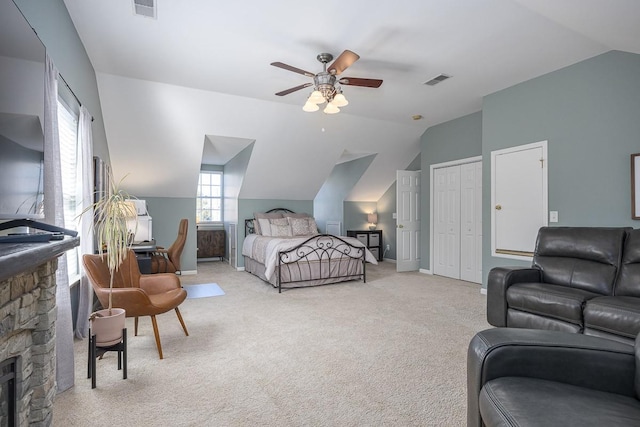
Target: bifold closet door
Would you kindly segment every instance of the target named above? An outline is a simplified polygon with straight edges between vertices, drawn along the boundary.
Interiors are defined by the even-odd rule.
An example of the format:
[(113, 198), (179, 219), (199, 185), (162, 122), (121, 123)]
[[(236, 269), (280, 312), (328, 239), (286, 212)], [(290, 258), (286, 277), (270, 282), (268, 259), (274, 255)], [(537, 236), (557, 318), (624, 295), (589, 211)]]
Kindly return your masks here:
[(435, 204), (434, 217), (434, 274), (460, 279), (460, 166), (445, 167), (434, 170), (434, 198)]
[(434, 169), (433, 176), (434, 205), (433, 209), (434, 233), (434, 258), (433, 274), (480, 283), (482, 279), (482, 218), (481, 214), (482, 202), (482, 163), (480, 161)]
[(460, 214), (461, 229), (460, 262), (460, 279), (478, 283), (482, 283), (482, 162), (476, 162), (461, 165), (461, 194), (460, 205), (461, 209)]

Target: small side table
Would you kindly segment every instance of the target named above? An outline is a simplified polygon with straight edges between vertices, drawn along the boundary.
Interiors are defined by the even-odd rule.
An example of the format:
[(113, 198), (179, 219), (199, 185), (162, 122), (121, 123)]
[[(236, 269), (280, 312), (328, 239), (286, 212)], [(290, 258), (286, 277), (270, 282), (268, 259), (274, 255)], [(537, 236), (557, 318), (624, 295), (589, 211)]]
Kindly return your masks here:
[(123, 328), (122, 340), (121, 342), (108, 347), (98, 347), (96, 344), (96, 337), (91, 332), (91, 328), (89, 331), (88, 378), (91, 378), (92, 382), (92, 389), (96, 388), (96, 358), (101, 357), (108, 351), (118, 351), (118, 370), (123, 370), (123, 379), (127, 379), (127, 334), (126, 328)]

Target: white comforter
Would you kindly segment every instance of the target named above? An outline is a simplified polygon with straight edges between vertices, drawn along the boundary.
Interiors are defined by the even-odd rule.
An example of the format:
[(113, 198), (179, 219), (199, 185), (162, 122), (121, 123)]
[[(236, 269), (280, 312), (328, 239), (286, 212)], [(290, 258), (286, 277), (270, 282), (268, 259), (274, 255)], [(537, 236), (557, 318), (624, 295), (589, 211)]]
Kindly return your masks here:
[[(301, 244), (313, 236), (293, 237), (269, 237), (252, 234), (245, 237), (242, 250), (242, 254), (255, 260), (265, 265), (265, 275), (267, 279), (271, 279), (277, 266), (279, 252), (291, 249)], [(355, 238), (340, 236), (338, 237), (353, 246), (358, 247), (364, 247), (364, 244)], [(365, 260), (373, 264), (377, 264), (377, 260), (369, 250), (365, 249)]]

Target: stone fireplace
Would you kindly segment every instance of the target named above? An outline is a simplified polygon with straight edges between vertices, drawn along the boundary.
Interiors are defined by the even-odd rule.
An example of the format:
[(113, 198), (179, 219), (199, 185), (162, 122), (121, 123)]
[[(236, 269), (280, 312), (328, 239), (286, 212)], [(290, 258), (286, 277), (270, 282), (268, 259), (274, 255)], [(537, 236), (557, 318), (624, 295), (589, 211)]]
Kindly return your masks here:
[[(0, 363), (3, 367), (0, 377), (13, 376), (15, 395), (12, 403), (9, 384), (3, 385), (0, 394), (0, 425), (11, 425), (24, 426), (47, 426), (51, 424), (53, 405), (56, 392), (56, 375), (55, 326), (57, 310), (56, 305), (56, 282), (57, 256), (79, 243), (77, 238), (68, 241), (44, 244), (0, 244)], [(13, 365), (14, 373), (10, 375), (6, 365)], [(9, 410), (15, 404), (15, 413)]]

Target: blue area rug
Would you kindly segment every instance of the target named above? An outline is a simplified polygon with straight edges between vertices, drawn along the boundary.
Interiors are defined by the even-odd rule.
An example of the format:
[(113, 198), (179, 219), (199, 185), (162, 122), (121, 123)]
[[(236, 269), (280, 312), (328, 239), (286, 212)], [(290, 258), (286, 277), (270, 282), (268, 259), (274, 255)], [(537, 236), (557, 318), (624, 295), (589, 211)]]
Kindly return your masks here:
[(183, 284), (183, 288), (187, 291), (187, 298), (199, 298), (216, 296), (220, 296), (225, 294), (218, 284), (214, 283), (208, 283), (210, 284), (184, 285)]

